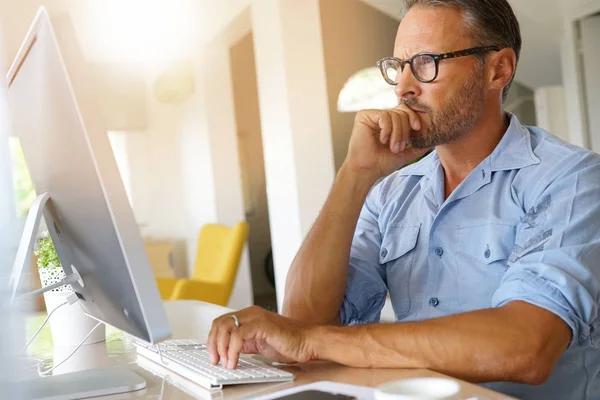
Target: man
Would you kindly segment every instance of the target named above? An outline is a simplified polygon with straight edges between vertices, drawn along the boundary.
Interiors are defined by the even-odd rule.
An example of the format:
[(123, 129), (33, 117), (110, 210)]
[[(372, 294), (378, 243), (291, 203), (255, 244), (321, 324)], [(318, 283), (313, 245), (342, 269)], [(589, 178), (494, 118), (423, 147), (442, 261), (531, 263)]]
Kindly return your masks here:
[[(240, 353), (260, 353), (274, 360), (288, 362), (328, 360), (355, 367), (428, 368), (523, 398), (566, 399), (600, 399), (600, 342), (598, 310), (600, 299), (600, 156), (565, 143), (541, 129), (523, 127), (515, 116), (504, 113), (502, 105), (515, 72), (521, 45), (518, 22), (506, 0), (407, 0), (396, 40), (394, 56), (378, 63), (387, 82), (394, 85), (400, 105), (389, 111), (365, 110), (357, 114), (347, 157), (334, 182), (329, 198), (297, 255), (288, 275), (283, 317), (254, 307), (214, 321), (208, 344), (213, 360), (234, 369)], [(378, 324), (381, 310), (389, 292), (398, 324)], [(436, 149), (416, 164), (397, 170), (432, 147)], [(383, 176), (384, 180), (371, 190), (372, 185)]]

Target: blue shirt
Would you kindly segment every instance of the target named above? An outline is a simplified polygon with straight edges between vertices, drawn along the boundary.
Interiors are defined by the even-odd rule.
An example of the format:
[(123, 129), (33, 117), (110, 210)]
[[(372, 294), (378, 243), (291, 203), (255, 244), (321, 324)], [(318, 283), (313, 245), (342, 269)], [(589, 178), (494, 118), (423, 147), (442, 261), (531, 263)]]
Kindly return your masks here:
[(476, 167), (446, 200), (444, 193), (444, 171), (435, 151), (417, 163), (393, 173), (373, 188), (367, 197), (358, 222), (352, 245), (346, 292), (340, 312), (342, 324), (377, 323), (388, 291), (397, 322), (416, 321), (481, 309), (500, 307), (512, 301), (521, 300), (551, 311), (565, 321), (572, 331), (572, 340), (548, 381), (539, 386), (502, 382), (486, 384), (489, 388), (520, 398), (551, 399), (600, 399), (600, 321), (598, 314), (600, 299), (600, 156), (562, 141), (542, 129), (522, 126), (515, 116), (509, 115), (511, 119), (508, 129), (494, 151)]

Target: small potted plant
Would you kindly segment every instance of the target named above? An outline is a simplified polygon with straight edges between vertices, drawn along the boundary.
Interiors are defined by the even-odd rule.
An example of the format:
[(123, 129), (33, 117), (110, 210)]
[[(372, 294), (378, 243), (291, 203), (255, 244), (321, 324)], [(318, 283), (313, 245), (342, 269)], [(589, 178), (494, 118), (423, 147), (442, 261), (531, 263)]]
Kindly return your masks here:
[[(37, 264), (41, 282), (43, 288), (59, 282), (65, 278), (65, 274), (60, 263), (59, 259), (50, 236), (46, 234), (38, 240), (38, 246), (34, 253), (37, 257)], [(52, 290), (51, 293), (71, 293), (72, 289), (70, 285), (65, 285), (65, 286)]]
[[(60, 308), (54, 312), (49, 321), (54, 346), (77, 346), (94, 327), (98, 322), (85, 315), (79, 304), (68, 305), (67, 296), (73, 292), (71, 285), (65, 285), (61, 287), (44, 293), (44, 300), (48, 314), (52, 313), (55, 309)], [(46, 233), (38, 241), (38, 246), (33, 253), (38, 257), (37, 264), (42, 287), (46, 287), (59, 282), (65, 278), (65, 274), (50, 236)], [(90, 337), (86, 340), (85, 344), (96, 343), (105, 340), (105, 328), (103, 324), (96, 329)]]

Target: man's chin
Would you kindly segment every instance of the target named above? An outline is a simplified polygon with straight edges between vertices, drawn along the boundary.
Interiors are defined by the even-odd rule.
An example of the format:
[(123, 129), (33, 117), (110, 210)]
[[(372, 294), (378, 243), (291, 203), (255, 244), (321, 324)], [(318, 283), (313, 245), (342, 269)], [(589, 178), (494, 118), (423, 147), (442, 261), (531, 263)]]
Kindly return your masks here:
[(426, 149), (435, 147), (438, 143), (433, 143), (427, 135), (427, 132), (418, 131), (413, 134), (408, 143), (411, 147), (419, 149)]
[(427, 149), (431, 149), (435, 147), (437, 146), (432, 144), (426, 143), (422, 143), (416, 142), (418, 143), (409, 142), (408, 144), (410, 147), (422, 150)]

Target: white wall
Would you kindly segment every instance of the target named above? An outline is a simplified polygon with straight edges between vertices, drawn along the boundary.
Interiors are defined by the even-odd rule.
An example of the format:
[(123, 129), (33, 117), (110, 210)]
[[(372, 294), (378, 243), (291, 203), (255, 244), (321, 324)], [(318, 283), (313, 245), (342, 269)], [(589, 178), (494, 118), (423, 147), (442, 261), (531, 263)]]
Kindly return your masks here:
[[(204, 71), (203, 80), (206, 100), (213, 166), (216, 211), (217, 220), (221, 223), (231, 226), (240, 221), (245, 220), (242, 185), (238, 152), (237, 131), (231, 77), (230, 52), (230, 41), (214, 43), (203, 56)], [(247, 245), (243, 252), (232, 296), (229, 305), (233, 308), (242, 308), (253, 304), (252, 280), (250, 276), (249, 255)]]
[(259, 99), (265, 159), (265, 164), (278, 305), (280, 309), (283, 301), (287, 272), (304, 238), (322, 207), (334, 177), (334, 167), (323, 52), (319, 4), (319, 0), (252, 0), (252, 26), (257, 70)]
[(240, 41), (232, 46), (230, 52), (231, 56), (232, 80), (234, 95), (239, 155), (242, 179), (246, 219), (250, 227), (248, 243), (253, 286), (255, 298), (259, 296), (273, 296), (276, 292), (267, 279), (265, 272), (265, 260), (271, 248), (271, 238), (269, 220), (269, 213), (267, 197), (263, 147), (258, 96), (253, 40), (252, 33), (247, 33)]
[(534, 91), (531, 89), (515, 81), (511, 86), (508, 96), (504, 103), (505, 110), (514, 113), (519, 119), (522, 124), (529, 125), (536, 125), (536, 118), (534, 96)]
[(565, 97), (564, 87), (561, 85), (553, 86), (539, 88), (535, 90), (535, 101), (537, 121), (537, 126), (550, 132), (564, 140), (570, 142), (568, 126), (568, 120), (566, 112)]
[[(182, 111), (183, 126), (180, 144), (182, 151), (180, 167), (183, 175), (183, 180), (188, 251), (192, 261), (195, 256), (195, 241), (202, 226), (207, 223), (215, 222), (231, 226), (240, 221), (245, 220), (237, 141), (229, 51), (230, 45), (228, 41), (217, 41), (206, 47), (195, 61), (196, 90), (192, 98), (188, 99)], [(252, 281), (250, 277), (250, 269), (248, 251), (246, 247), (243, 253), (229, 306), (233, 308), (243, 308), (253, 304)]]
[(145, 225), (143, 234), (152, 236), (182, 238), (185, 232), (185, 223), (186, 217), (184, 211), (183, 191), (180, 164), (181, 153), (179, 144), (181, 131), (180, 110), (178, 106), (159, 103), (154, 96), (151, 85), (149, 85), (147, 100), (147, 129), (142, 133), (137, 131), (138, 139), (142, 136), (147, 143), (143, 143), (145, 155), (138, 154), (137, 162), (144, 160), (147, 165), (136, 165), (132, 172), (131, 179), (134, 189), (134, 208), (141, 207), (140, 214)]

